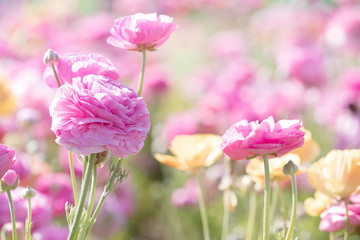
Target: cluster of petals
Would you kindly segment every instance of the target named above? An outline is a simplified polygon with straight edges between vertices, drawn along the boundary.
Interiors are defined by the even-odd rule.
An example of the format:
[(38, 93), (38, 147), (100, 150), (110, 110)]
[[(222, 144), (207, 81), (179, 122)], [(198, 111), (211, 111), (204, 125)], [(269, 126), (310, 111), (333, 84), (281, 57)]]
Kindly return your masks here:
[(1, 144), (0, 145), (0, 178), (2, 178), (5, 174), (14, 164), (16, 160), (15, 153), (15, 152), (11, 147)]
[[(79, 77), (83, 77), (90, 74), (100, 75), (116, 80), (119, 78), (119, 74), (117, 70), (113, 65), (110, 60), (103, 56), (99, 54), (89, 53), (91, 54), (86, 54), (68, 53), (61, 57), (56, 65), (57, 74), (61, 85), (65, 83), (71, 83), (73, 78)], [(44, 72), (44, 78), (48, 86), (54, 88), (59, 88), (51, 66), (48, 66)]]
[(222, 141), (221, 137), (216, 135), (210, 134), (196, 134), (192, 135), (179, 135), (174, 138), (171, 143), (170, 150), (175, 156), (160, 154), (155, 154), (155, 158), (161, 163), (180, 170), (195, 170), (202, 167), (207, 167), (211, 165), (218, 159), (221, 157), (222, 153), (221, 149), (219, 147)]
[(136, 14), (116, 19), (115, 22), (110, 31), (111, 36), (107, 40), (108, 43), (116, 47), (128, 50), (141, 51), (144, 49), (153, 50), (163, 44), (178, 27), (179, 26), (171, 21), (174, 20), (170, 17), (165, 15), (159, 15), (158, 17), (156, 13), (145, 14), (141, 13)]
[(228, 129), (223, 136), (223, 143), (221, 144), (221, 148), (227, 156), (234, 160), (250, 159), (255, 157), (269, 154), (270, 155), (278, 157), (289, 152), (294, 149), (302, 146), (304, 142), (304, 137), (305, 133), (301, 131), (302, 123), (298, 120), (281, 120), (275, 123), (275, 122), (272, 116), (259, 123), (258, 121), (248, 122), (247, 120), (243, 120), (235, 124)]
[(67, 82), (57, 90), (55, 97), (50, 107), (50, 114), (52, 117), (52, 124), (51, 129), (57, 137), (56, 142), (69, 150), (82, 155), (88, 155), (108, 150), (113, 154), (119, 157), (127, 157), (128, 154), (137, 154), (141, 149), (150, 127), (149, 111), (145, 102), (131, 89), (117, 81), (101, 76), (91, 75), (87, 75), (82, 78), (74, 78), (71, 84)]
[(333, 150), (330, 152), (323, 158), (311, 165), (307, 172), (308, 176), (309, 183), (317, 190), (331, 197), (336, 198), (347, 198), (359, 187), (360, 179), (360, 150), (356, 149), (351, 150)]

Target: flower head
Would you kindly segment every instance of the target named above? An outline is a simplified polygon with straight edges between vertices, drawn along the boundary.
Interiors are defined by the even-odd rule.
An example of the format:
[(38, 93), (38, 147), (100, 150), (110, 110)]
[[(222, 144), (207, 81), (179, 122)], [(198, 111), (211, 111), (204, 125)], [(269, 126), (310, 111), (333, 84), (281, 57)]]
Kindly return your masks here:
[(88, 75), (82, 78), (74, 78), (72, 84), (66, 83), (58, 89), (55, 97), (50, 107), (50, 114), (52, 117), (52, 125), (51, 129), (57, 136), (56, 142), (71, 151), (84, 155), (88, 155), (101, 152), (108, 150), (113, 154), (119, 157), (125, 157), (129, 154), (137, 154), (141, 149), (150, 127), (149, 113), (146, 104), (142, 98), (139, 98), (135, 92), (119, 82), (102, 76)]
[(218, 159), (219, 159), (222, 153), (220, 147), (219, 147), (222, 140), (220, 136), (209, 134), (196, 134), (192, 135), (179, 135), (174, 138), (171, 143), (170, 150), (174, 155), (174, 156), (159, 154), (155, 154), (155, 157), (159, 162), (180, 170), (194, 170), (198, 168), (210, 166), (212, 164)]
[(128, 50), (141, 51), (144, 49), (150, 50), (154, 50), (165, 42), (175, 30), (179, 25), (172, 23), (172, 18), (165, 15), (159, 15), (158, 17), (156, 13), (147, 14), (139, 13), (133, 15), (120, 18), (115, 20), (115, 23), (112, 27), (110, 31), (111, 36), (107, 40), (108, 43), (114, 46)]
[(307, 173), (309, 182), (315, 189), (331, 197), (347, 198), (358, 188), (360, 180), (360, 150), (334, 150), (329, 153), (323, 158), (316, 162), (309, 168)]
[(330, 197), (324, 194), (319, 191), (316, 191), (314, 194), (314, 198), (307, 198), (304, 203), (304, 207), (307, 214), (311, 216), (320, 216), (320, 215), (334, 200)]
[(15, 153), (15, 151), (11, 148), (5, 145), (1, 144), (0, 145), (0, 178), (2, 178), (5, 174), (14, 164), (16, 160)]
[(234, 160), (248, 159), (267, 154), (275, 156), (280, 156), (294, 149), (302, 146), (304, 142), (304, 132), (300, 130), (302, 123), (298, 120), (282, 120), (276, 123), (274, 121), (273, 117), (269, 117), (259, 124), (258, 121), (248, 122), (247, 120), (243, 120), (230, 127), (223, 136), (224, 142), (220, 145), (225, 154)]
[[(60, 57), (59, 61), (55, 64), (60, 83), (62, 85), (67, 82), (71, 83), (73, 78), (79, 77), (83, 77), (90, 74), (99, 75), (110, 78), (116, 80), (119, 78), (119, 74), (117, 70), (113, 65), (110, 60), (103, 56), (99, 54), (82, 54), (70, 53)], [(57, 82), (55, 77), (51, 66), (48, 66), (44, 72), (44, 78), (48, 86), (54, 88), (58, 88)]]

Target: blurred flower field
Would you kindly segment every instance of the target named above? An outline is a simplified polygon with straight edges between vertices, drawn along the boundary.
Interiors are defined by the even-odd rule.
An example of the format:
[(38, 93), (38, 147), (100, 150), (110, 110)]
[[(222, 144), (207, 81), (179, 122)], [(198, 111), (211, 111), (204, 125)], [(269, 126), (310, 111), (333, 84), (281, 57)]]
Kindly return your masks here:
[[(15, 239), (8, 201), (11, 192), (16, 222), (17, 239), (36, 240), (90, 239), (149, 240), (212, 239), (231, 240), (284, 239), (313, 240), (360, 239), (360, 2), (356, 0), (134, 0), (0, 0), (0, 193), (0, 240)], [(31, 224), (27, 222), (29, 200), (32, 208)]]

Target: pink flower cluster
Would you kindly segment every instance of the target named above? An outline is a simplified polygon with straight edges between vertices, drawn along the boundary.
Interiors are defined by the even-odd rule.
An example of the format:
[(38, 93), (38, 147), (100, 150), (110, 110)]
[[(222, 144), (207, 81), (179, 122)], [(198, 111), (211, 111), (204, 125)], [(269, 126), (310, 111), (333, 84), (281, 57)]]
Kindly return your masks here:
[(8, 146), (1, 144), (0, 145), (0, 178), (2, 178), (6, 173), (14, 164), (16, 160), (15, 155), (15, 151), (11, 148)]
[(268, 155), (280, 156), (290, 151), (303, 145), (305, 133), (299, 129), (303, 126), (299, 120), (281, 120), (275, 123), (273, 117), (269, 117), (261, 122), (255, 121), (249, 123), (247, 120), (243, 120), (230, 127), (223, 136), (224, 142), (220, 145), (225, 154), (234, 160), (240, 160), (248, 158), (252, 158), (261, 155), (270, 154)]
[(119, 82), (99, 75), (87, 75), (82, 78), (80, 77), (72, 79), (72, 84), (67, 83), (58, 89), (55, 97), (50, 107), (50, 114), (52, 117), (52, 130), (57, 136), (56, 142), (61, 145), (65, 146), (67, 149), (79, 154), (88, 155), (108, 150), (118, 157), (125, 157), (129, 154), (135, 154), (141, 150), (150, 127), (149, 114), (146, 104), (142, 98), (139, 98), (135, 92)]

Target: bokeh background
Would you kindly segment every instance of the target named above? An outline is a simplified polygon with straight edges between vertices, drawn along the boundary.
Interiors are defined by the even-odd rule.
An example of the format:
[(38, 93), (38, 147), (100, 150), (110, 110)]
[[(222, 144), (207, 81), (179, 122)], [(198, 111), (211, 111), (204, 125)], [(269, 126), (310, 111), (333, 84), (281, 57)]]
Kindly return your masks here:
[[(301, 119), (321, 148), (319, 157), (328, 153), (330, 149), (360, 148), (360, 104), (360, 6), (358, 1), (352, 0), (106, 0), (0, 0), (0, 142), (14, 147), (18, 153), (17, 171), (20, 176), (22, 186), (30, 185), (38, 191), (34, 214), (34, 239), (66, 239), (65, 217), (63, 207), (66, 201), (72, 201), (70, 179), (67, 172), (67, 152), (54, 143), (55, 136), (50, 130), (51, 121), (48, 110), (55, 91), (47, 86), (42, 77), (45, 66), (42, 61), (43, 55), (50, 47), (61, 56), (66, 53), (99, 53), (110, 59), (119, 71), (121, 81), (136, 90), (142, 54), (118, 49), (106, 43), (114, 19), (140, 12), (170, 15), (179, 26), (165, 44), (156, 51), (148, 53), (143, 94), (151, 114), (152, 127), (142, 152), (123, 162), (130, 176), (106, 201), (100, 217), (95, 225), (91, 239), (139, 239), (159, 240), (202, 239), (201, 221), (197, 204), (196, 183), (189, 174), (160, 165), (153, 157), (153, 153), (166, 153), (171, 140), (178, 134), (213, 133), (221, 135), (234, 123), (240, 120), (262, 120), (271, 115), (278, 119)], [(202, 173), (206, 186), (207, 205), (212, 238), (220, 239), (223, 211), (222, 192), (217, 188), (225, 171), (223, 161), (219, 162)], [(229, 239), (244, 239), (248, 215), (249, 193), (243, 183), (245, 161), (235, 163), (238, 205), (231, 214)], [(300, 198), (296, 228), (299, 239), (328, 239), (328, 234), (318, 231), (319, 218), (306, 216), (302, 202), (314, 193), (303, 174), (299, 178)], [(6, 199), (0, 195), (0, 226), (9, 221)], [(262, 196), (261, 191), (257, 195), (258, 208), (255, 228), (260, 237)], [(18, 198), (17, 216), (25, 220), (26, 205)], [(290, 211), (291, 201), (289, 184), (284, 183), (283, 188), (286, 204)], [(274, 217), (271, 229), (282, 228), (281, 219)], [(107, 164), (98, 173), (106, 180)], [(103, 190), (100, 180), (99, 193)], [(80, 163), (77, 172), (81, 176)]]

